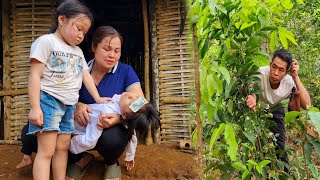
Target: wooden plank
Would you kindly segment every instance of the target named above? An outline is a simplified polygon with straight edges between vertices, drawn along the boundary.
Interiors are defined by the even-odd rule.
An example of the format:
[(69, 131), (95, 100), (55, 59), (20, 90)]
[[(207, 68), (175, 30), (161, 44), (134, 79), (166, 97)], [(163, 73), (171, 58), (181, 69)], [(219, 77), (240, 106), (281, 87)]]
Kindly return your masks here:
[(150, 83), (149, 68), (150, 64), (149, 66), (149, 34), (148, 21), (147, 4), (146, 0), (142, 0), (142, 11), (143, 15), (144, 33), (144, 65), (144, 77), (145, 95), (146, 99), (150, 100)]
[(27, 93), (27, 89), (17, 89), (15, 90), (1, 90), (0, 93), (1, 98), (3, 96), (7, 96), (18, 95), (25, 94)]
[(164, 98), (159, 98), (161, 99), (163, 103), (176, 103), (174, 104), (181, 103), (189, 103), (191, 102), (191, 98), (179, 97), (162, 97)]

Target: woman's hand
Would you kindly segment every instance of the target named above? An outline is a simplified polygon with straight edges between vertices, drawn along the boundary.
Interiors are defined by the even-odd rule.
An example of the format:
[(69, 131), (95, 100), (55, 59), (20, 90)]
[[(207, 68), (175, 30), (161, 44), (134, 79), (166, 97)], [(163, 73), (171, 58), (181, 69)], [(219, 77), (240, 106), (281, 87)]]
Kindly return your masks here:
[(91, 107), (86, 104), (79, 102), (76, 104), (76, 108), (74, 114), (74, 118), (77, 123), (81, 126), (85, 126), (89, 123), (91, 123), (91, 121), (89, 117), (89, 114), (87, 113), (91, 113)]
[(99, 104), (107, 103), (108, 102), (112, 100), (112, 98), (106, 97), (100, 97), (100, 99), (96, 102)]
[(116, 114), (109, 113), (107, 114), (100, 113), (97, 124), (97, 128), (100, 129), (109, 128), (117, 124), (121, 123), (120, 120), (120, 115)]
[(135, 163), (133, 159), (132, 161), (125, 161), (126, 170), (129, 171), (133, 168)]
[(41, 126), (45, 125), (43, 123), (43, 113), (41, 109), (42, 108), (31, 108), (28, 116), (29, 120), (31, 123), (41, 127)]

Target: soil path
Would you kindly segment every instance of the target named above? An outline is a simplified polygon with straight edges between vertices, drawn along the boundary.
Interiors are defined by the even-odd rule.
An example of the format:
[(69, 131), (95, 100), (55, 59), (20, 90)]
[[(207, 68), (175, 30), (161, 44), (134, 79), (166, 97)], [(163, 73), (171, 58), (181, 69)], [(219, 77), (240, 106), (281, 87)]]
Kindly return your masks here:
[[(182, 152), (179, 150), (176, 144), (165, 144), (145, 146), (138, 144), (135, 160), (135, 168), (129, 172), (125, 170), (124, 161), (124, 156), (123, 154), (120, 160), (120, 164), (122, 169), (122, 180), (133, 179), (145, 179), (149, 180), (158, 179), (197, 179), (197, 166), (196, 155)], [(32, 180), (32, 168), (31, 166), (16, 170), (15, 167), (20, 160), (22, 156), (20, 152), (20, 146), (12, 145), (0, 145), (0, 180)], [(83, 180), (98, 180), (102, 179), (104, 167), (102, 157), (94, 151), (90, 151), (95, 155), (96, 159), (94, 165), (89, 170)]]

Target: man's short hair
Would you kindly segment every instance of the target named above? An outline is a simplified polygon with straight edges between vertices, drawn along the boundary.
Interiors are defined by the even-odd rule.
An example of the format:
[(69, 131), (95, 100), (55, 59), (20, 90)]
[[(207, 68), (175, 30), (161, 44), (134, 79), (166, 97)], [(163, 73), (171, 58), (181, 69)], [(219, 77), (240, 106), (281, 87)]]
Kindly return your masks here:
[(287, 62), (287, 69), (285, 70), (289, 70), (291, 66), (292, 62), (292, 55), (288, 50), (281, 48), (283, 49), (279, 49), (275, 51), (272, 58), (272, 63), (273, 61), (276, 57), (278, 57), (282, 60), (286, 62)]

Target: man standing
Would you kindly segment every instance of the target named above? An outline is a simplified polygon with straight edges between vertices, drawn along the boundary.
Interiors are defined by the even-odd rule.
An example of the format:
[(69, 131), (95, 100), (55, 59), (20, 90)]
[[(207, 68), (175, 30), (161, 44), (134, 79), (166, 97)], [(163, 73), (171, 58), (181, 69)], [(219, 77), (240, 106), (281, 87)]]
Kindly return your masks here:
[[(270, 106), (273, 110), (272, 112), (273, 116), (272, 120), (277, 124), (268, 128), (275, 134), (278, 134), (276, 143), (276, 150), (281, 149), (282, 151), (285, 147), (286, 135), (284, 120), (285, 113), (281, 101), (287, 98), (291, 94), (293, 86), (294, 88), (295, 86), (300, 93), (300, 103), (302, 108), (306, 109), (311, 105), (310, 96), (308, 92), (303, 85), (298, 75), (299, 70), (299, 66), (297, 60), (292, 60), (292, 56), (289, 50), (281, 49), (274, 52), (273, 56), (272, 61), (269, 66), (260, 67), (259, 69), (261, 81), (261, 85), (262, 91), (260, 98), (261, 99)], [(256, 95), (252, 94), (247, 96), (246, 101), (247, 106), (255, 112), (256, 106)], [(285, 162), (288, 162), (286, 155), (278, 158)]]

